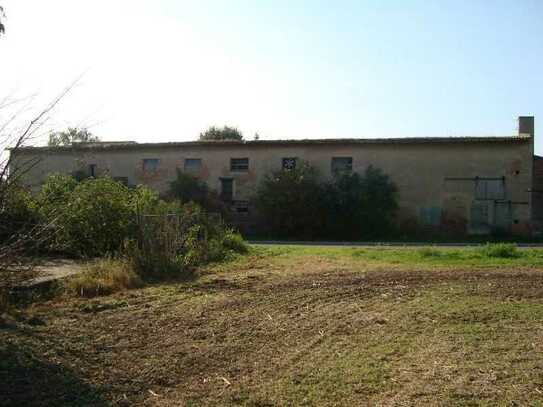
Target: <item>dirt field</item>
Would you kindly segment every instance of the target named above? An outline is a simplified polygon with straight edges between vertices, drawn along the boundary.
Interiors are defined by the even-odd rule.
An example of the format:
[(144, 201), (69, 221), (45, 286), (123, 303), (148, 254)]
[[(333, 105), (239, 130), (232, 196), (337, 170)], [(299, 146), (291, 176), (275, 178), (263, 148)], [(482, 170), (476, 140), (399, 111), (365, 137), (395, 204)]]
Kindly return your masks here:
[(303, 248), (260, 248), (253, 254), (227, 264), (206, 267), (193, 282), (164, 282), (146, 288), (90, 300), (62, 298), (32, 306), (0, 329), (0, 405), (139, 405), (160, 406), (241, 405), (254, 406), (303, 405), (543, 405), (543, 267), (538, 256), (486, 261), (436, 253), (415, 252), (395, 256), (381, 249)]

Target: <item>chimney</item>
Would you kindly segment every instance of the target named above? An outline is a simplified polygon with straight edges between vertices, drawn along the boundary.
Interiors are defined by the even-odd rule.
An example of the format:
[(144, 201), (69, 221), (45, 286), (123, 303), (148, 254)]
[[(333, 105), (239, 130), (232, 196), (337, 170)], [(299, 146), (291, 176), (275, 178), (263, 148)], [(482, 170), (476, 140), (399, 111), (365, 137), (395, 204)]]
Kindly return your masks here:
[(519, 136), (522, 135), (528, 135), (532, 137), (534, 137), (534, 116), (519, 116), (518, 121), (518, 132)]

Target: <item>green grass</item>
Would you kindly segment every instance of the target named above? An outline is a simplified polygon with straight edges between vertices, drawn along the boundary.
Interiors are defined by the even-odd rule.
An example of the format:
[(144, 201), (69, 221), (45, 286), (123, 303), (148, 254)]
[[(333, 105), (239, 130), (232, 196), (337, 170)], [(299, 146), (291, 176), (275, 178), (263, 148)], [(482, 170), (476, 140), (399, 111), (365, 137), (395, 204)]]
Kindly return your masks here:
[(253, 250), (263, 255), (278, 256), (285, 258), (294, 257), (313, 256), (317, 255), (325, 258), (337, 260), (342, 259), (373, 264), (383, 264), (433, 266), (538, 266), (543, 265), (543, 248), (534, 248), (518, 249), (514, 244), (490, 243), (481, 246), (454, 248), (432, 246), (418, 247), (407, 246), (403, 247), (362, 247), (312, 246), (282, 245), (253, 245)]

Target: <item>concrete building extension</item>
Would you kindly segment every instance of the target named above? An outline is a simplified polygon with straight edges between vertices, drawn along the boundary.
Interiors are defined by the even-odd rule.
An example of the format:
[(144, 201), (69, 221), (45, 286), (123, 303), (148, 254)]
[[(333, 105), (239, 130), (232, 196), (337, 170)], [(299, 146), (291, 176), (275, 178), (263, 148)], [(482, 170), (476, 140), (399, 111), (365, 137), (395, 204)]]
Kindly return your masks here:
[(26, 175), (24, 183), (36, 191), (49, 174), (83, 172), (90, 176), (108, 175), (128, 185), (145, 184), (161, 193), (166, 193), (178, 169), (198, 177), (230, 203), (239, 220), (249, 225), (255, 217), (252, 200), (261, 179), (271, 172), (298, 165), (303, 160), (317, 168), (324, 177), (330, 177), (335, 169), (362, 173), (370, 165), (381, 169), (389, 175), (399, 190), (398, 224), (408, 230), (420, 229), (448, 234), (488, 234), (496, 231), (521, 235), (533, 235), (539, 233), (543, 225), (543, 159), (534, 155), (534, 117), (519, 117), (519, 134), (503, 137), (439, 137), (433, 138), (282, 140), (173, 142), (167, 143), (99, 143), (79, 144), (63, 147), (27, 147), (17, 151), (15, 165), (23, 161), (37, 159), (39, 163)]

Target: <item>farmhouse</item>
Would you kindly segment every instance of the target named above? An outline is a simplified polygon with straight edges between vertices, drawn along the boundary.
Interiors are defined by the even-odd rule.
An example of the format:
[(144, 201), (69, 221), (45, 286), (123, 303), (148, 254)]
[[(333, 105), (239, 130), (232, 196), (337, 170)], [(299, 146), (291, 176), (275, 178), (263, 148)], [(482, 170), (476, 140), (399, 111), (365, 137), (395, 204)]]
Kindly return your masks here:
[(335, 170), (363, 172), (369, 165), (382, 169), (397, 185), (399, 192), (399, 206), (398, 221), (401, 227), (455, 234), (486, 234), (498, 231), (520, 235), (535, 235), (543, 227), (543, 159), (534, 155), (534, 117), (519, 117), (519, 133), (505, 137), (391, 138), (296, 140), (204, 141), (159, 143), (109, 142), (91, 143), (60, 147), (26, 147), (17, 151), (13, 165), (29, 160), (39, 161), (25, 176), (24, 183), (36, 191), (48, 174), (57, 172), (69, 174), (83, 173), (89, 176), (108, 175), (128, 185), (145, 184), (162, 193), (166, 192), (178, 169), (194, 175), (204, 181), (230, 204), (240, 223), (250, 227), (256, 213), (251, 201), (260, 180), (269, 173), (284, 168), (293, 168), (303, 160), (317, 168), (323, 176), (331, 177)]

